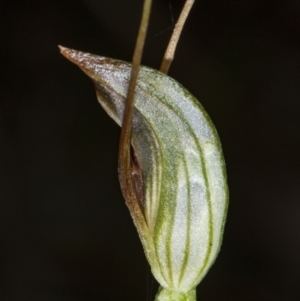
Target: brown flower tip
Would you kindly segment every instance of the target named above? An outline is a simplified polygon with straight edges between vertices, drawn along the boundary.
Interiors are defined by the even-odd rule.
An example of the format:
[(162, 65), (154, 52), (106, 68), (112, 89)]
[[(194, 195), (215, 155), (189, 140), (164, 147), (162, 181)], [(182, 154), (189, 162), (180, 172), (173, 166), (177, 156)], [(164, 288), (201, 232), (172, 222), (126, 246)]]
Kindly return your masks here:
[(64, 47), (59, 45), (60, 46), (58, 46), (62, 55), (66, 57), (66, 58), (80, 67), (84, 67), (86, 62), (87, 56), (90, 56), (90, 54), (75, 50)]

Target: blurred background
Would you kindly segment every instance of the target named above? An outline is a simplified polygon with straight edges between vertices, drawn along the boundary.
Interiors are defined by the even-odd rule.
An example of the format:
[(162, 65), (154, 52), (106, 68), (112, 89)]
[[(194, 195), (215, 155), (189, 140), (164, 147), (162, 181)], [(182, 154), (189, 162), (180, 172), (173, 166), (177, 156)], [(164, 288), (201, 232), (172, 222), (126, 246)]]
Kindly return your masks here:
[[(0, 126), (0, 301), (78, 301), (153, 300), (158, 287), (150, 273), (139, 239), (121, 195), (117, 177), (117, 155), (120, 130), (97, 103), (92, 83), (79, 69), (60, 55), (57, 44), (130, 62), (139, 25), (143, 0), (46, 0), (40, 1), (2, 0), (0, 14), (1, 41)], [(207, 110), (215, 124), (221, 139), (227, 166), (230, 191), (230, 205), (222, 250), (216, 262), (198, 289), (198, 300), (247, 301), (253, 300), (292, 301), (300, 300), (300, 184), (299, 161), (300, 133), (300, 0), (256, 0), (196, 0), (179, 44), (175, 59), (169, 74), (194, 94)], [(185, 1), (181, 0), (154, 0), (150, 27), (142, 64), (158, 69), (174, 24)]]

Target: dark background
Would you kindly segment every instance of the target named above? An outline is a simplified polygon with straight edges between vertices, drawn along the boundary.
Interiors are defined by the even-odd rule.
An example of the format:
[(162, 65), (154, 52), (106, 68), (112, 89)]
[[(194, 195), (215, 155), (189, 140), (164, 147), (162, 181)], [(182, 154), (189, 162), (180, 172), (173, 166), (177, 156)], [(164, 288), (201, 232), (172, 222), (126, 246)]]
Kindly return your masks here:
[[(117, 177), (117, 151), (120, 130), (97, 103), (92, 83), (79, 69), (61, 56), (57, 44), (80, 50), (129, 61), (132, 55), (142, 7), (142, 0), (51, 0), (35, 1), (7, 0), (1, 2), (0, 21), (1, 41), (0, 156), (0, 301), (49, 301), (136, 300), (153, 301), (156, 290), (135, 229), (121, 195)], [(300, 300), (300, 194), (299, 190), (300, 102), (300, 0), (226, 0), (197, 0), (184, 31), (169, 75), (180, 82), (198, 98), (209, 113), (217, 128), (222, 141), (227, 167), (230, 191), (230, 206), (222, 250), (216, 262), (198, 289), (198, 300), (246, 301), (255, 300), (292, 301)], [(154, 0), (151, 22), (143, 63), (157, 69), (171, 33), (172, 20), (169, 3), (176, 19), (184, 0)]]

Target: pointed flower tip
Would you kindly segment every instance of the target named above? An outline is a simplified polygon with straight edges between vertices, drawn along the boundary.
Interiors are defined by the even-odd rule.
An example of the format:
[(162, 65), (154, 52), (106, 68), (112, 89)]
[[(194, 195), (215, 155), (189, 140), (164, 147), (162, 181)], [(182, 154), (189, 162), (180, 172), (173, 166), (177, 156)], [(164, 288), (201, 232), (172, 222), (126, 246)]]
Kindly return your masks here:
[(92, 54), (91, 53), (83, 52), (76, 50), (64, 47), (59, 45), (58, 47), (59, 47), (61, 54), (65, 57), (70, 61), (76, 65), (93, 80), (96, 80), (101, 81), (101, 79), (106, 72), (106, 67), (102, 68), (101, 66), (105, 66), (108, 64), (113, 65), (111, 64), (115, 61), (113, 60), (105, 57)]
[(104, 57), (97, 56), (92, 54), (68, 48), (58, 45), (59, 48), (62, 55), (64, 56), (70, 61), (75, 64), (83, 70), (86, 74), (92, 78), (94, 78), (97, 71), (97, 66), (100, 65), (105, 64), (108, 59)]
[(89, 69), (89, 63), (91, 59), (93, 56), (92, 54), (83, 52), (76, 50), (68, 48), (58, 45), (59, 48), (62, 55), (68, 59), (68, 60), (77, 65), (82, 69)]
[(59, 45), (58, 46), (59, 50), (60, 48), (61, 55), (62, 53), (65, 57), (69, 49), (63, 46)]
[(80, 62), (79, 58), (82, 54), (82, 52), (67, 48), (60, 45), (58, 45), (59, 48), (62, 55), (72, 62), (78, 65), (80, 64)]

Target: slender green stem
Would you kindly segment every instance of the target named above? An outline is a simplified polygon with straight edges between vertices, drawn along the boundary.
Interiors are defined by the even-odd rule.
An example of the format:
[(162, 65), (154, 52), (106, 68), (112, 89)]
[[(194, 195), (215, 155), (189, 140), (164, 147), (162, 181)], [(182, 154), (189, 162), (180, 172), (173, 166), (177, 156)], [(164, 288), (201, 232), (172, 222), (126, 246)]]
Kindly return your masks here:
[(154, 301), (196, 301), (196, 291), (197, 290), (193, 289), (187, 292), (179, 292), (170, 290), (160, 287), (159, 291), (156, 296)]

